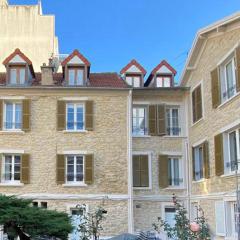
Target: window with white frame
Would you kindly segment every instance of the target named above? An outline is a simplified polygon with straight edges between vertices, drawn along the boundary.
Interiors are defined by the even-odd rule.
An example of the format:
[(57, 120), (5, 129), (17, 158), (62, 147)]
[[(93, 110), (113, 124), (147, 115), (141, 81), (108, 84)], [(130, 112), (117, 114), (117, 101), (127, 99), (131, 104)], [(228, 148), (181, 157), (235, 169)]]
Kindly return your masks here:
[(181, 131), (181, 129), (179, 125), (179, 108), (177, 107), (170, 107), (166, 109), (167, 117), (167, 134), (170, 136), (179, 136)]
[(165, 221), (171, 226), (169, 227), (174, 227), (176, 223), (175, 217), (176, 213), (176, 211), (175, 207), (172, 207), (168, 206), (170, 207), (165, 207), (164, 212), (165, 210)]
[(203, 145), (199, 145), (201, 146), (194, 147), (193, 152), (194, 150), (194, 176), (193, 176), (195, 181), (197, 181), (203, 179), (203, 169), (204, 165), (203, 156)]
[(5, 102), (4, 105), (4, 129), (9, 130), (20, 130), (22, 127), (22, 103), (20, 102)]
[(225, 174), (232, 173), (239, 169), (240, 159), (240, 128), (236, 129), (224, 134), (224, 164), (225, 162), (224, 170)]
[(198, 218), (199, 212), (198, 214), (199, 207), (199, 203), (197, 202), (192, 202), (191, 205), (191, 221), (196, 221), (196, 219)]
[(235, 237), (237, 237), (238, 222), (237, 207), (237, 203), (234, 201), (229, 201), (225, 203), (226, 207), (226, 219), (227, 237), (231, 237), (231, 238), (235, 239)]
[(79, 68), (75, 67), (77, 68), (69, 68), (68, 71), (68, 84), (72, 86), (79, 86), (83, 85), (84, 73), (84, 72), (83, 68)]
[(181, 186), (183, 182), (182, 176), (182, 172), (181, 161), (179, 157), (169, 157), (168, 160), (168, 170), (169, 182), (169, 186)]
[(9, 69), (9, 75), (10, 73), (9, 80), (9, 84), (14, 85), (21, 85), (25, 84), (26, 80), (26, 67), (17, 66), (15, 67), (16, 66), (11, 66)]
[(168, 77), (164, 76), (166, 77), (160, 76), (159, 75), (156, 79), (156, 87), (171, 87), (171, 77)]
[(84, 130), (84, 119), (85, 111), (84, 104), (82, 103), (68, 103), (66, 104), (67, 110), (67, 115), (66, 113), (67, 119), (67, 125), (66, 123), (67, 130), (74, 131), (79, 131)]
[(224, 102), (228, 99), (235, 95), (237, 91), (236, 90), (236, 80), (235, 65), (234, 56), (231, 55), (220, 67), (220, 71), (221, 87), (221, 96), (222, 102)]
[(147, 135), (148, 131), (147, 130), (147, 108), (143, 106), (134, 106), (133, 109), (133, 117), (132, 128), (133, 134), (134, 136), (138, 136)]
[(141, 87), (141, 76), (126, 76), (126, 80), (127, 84), (133, 87), (138, 88), (136, 87)]
[(84, 156), (80, 155), (70, 155), (66, 156), (66, 182), (69, 183), (83, 183), (84, 181)]
[(20, 183), (21, 162), (21, 157), (20, 155), (10, 154), (5, 154), (7, 155), (3, 155), (3, 164), (2, 171), (3, 169), (2, 180), (4, 182), (18, 182)]

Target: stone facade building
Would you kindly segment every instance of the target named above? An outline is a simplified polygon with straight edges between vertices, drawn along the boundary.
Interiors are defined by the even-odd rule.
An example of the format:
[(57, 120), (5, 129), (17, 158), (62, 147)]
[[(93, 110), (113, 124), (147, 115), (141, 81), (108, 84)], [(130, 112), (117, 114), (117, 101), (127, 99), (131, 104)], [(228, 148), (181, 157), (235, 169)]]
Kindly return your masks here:
[[(234, 177), (236, 159), (240, 160), (240, 123), (239, 119), (240, 53), (239, 47), (240, 15), (236, 14), (199, 31), (189, 56), (179, 86), (173, 81), (177, 71), (166, 61), (161, 61), (146, 78), (146, 70), (135, 59), (130, 62), (117, 73), (91, 73), (91, 62), (77, 50), (66, 56), (59, 55), (53, 16), (43, 16), (40, 4), (31, 6), (13, 6), (8, 4), (7, 0), (0, 0), (0, 23), (5, 22), (0, 30), (0, 86), (0, 193), (33, 199), (34, 206), (63, 211), (73, 216), (73, 224), (78, 225), (76, 205), (86, 204), (86, 211), (91, 211), (100, 204), (109, 211), (104, 226), (103, 238), (127, 232), (135, 232), (152, 229), (152, 224), (159, 216), (174, 225), (175, 210), (172, 201), (173, 192), (184, 203), (191, 218), (196, 217), (196, 206), (201, 205), (210, 224), (213, 239), (236, 239), (236, 181)], [(75, 231), (69, 238), (76, 240), (78, 236)], [(29, 25), (37, 29), (38, 31), (29, 32)], [(162, 238), (167, 239), (163, 233)]]

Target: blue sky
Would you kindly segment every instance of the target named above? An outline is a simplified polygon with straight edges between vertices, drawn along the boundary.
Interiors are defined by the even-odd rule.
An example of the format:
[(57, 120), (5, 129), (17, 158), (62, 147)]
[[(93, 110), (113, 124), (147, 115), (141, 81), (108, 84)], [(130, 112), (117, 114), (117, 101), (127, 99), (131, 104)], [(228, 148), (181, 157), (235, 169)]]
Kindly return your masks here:
[[(189, 50), (197, 30), (213, 22), (240, 10), (240, 0), (202, 0), (200, 1), (190, 0), (96, 0), (42, 0), (44, 14), (54, 14), (56, 17), (56, 34), (59, 38), (60, 53), (70, 53), (74, 49), (78, 49), (88, 58), (92, 65), (91, 72), (117, 72), (133, 58), (137, 59), (146, 69), (149, 73), (162, 59), (166, 59), (178, 72), (178, 78), (183, 68)], [(8, 0), (12, 4), (34, 4), (38, 0)]]

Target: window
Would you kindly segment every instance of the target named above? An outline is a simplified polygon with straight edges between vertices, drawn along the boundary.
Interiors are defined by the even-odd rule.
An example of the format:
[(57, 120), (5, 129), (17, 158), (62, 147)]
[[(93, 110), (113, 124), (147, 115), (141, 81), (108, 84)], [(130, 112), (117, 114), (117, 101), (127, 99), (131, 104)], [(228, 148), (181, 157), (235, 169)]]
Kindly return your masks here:
[(199, 216), (199, 203), (197, 202), (192, 202), (191, 205), (191, 219), (192, 223), (193, 221), (197, 221), (196, 220)]
[(141, 87), (141, 77), (139, 76), (126, 76), (126, 81), (128, 85), (135, 87)]
[(68, 71), (68, 84), (72, 86), (79, 86), (83, 85), (84, 71), (83, 69), (79, 68), (69, 68)]
[(168, 160), (168, 170), (169, 182), (169, 186), (180, 186), (183, 182), (183, 180), (181, 174), (181, 168), (180, 159), (177, 157), (170, 157)]
[(176, 223), (175, 217), (176, 211), (177, 210), (173, 207), (165, 207), (165, 221), (171, 226), (169, 227), (174, 227)]
[(84, 117), (85, 113), (84, 104), (82, 103), (68, 103), (67, 106), (67, 130), (74, 131), (79, 131), (84, 130)]
[(4, 128), (7, 130), (20, 130), (22, 127), (22, 103), (12, 102), (5, 102), (4, 107)]
[(20, 178), (21, 160), (21, 156), (19, 155), (4, 155), (4, 159), (3, 164), (4, 162), (3, 171), (3, 177), (2, 175), (3, 182), (19, 182), (20, 184)]
[(171, 77), (160, 77), (160, 76), (156, 78), (156, 86), (159, 87), (171, 87)]
[(230, 132), (226, 134), (225, 135), (225, 143), (227, 144), (224, 144), (225, 150), (224, 156), (225, 168), (224, 172), (227, 173), (232, 173), (239, 169), (240, 159), (240, 129), (236, 129), (236, 130)]
[(201, 180), (204, 176), (203, 175), (203, 169), (204, 165), (203, 160), (203, 146), (201, 145), (199, 146), (194, 148), (194, 176), (193, 176), (195, 181)]
[(200, 85), (194, 89), (192, 93), (192, 103), (193, 119), (193, 123), (194, 123), (201, 119), (202, 117), (202, 98), (201, 89), (201, 85)]
[(41, 202), (41, 208), (47, 209), (47, 202)]
[(38, 207), (38, 202), (32, 202), (33, 207)]
[(238, 220), (237, 207), (237, 203), (235, 202), (227, 202), (226, 217), (226, 221), (228, 225), (227, 226), (227, 233), (228, 237), (233, 237), (233, 238), (237, 237), (238, 227)]
[(221, 87), (221, 95), (222, 103), (236, 94), (236, 81), (235, 68), (235, 64), (233, 56), (229, 61), (229, 59), (222, 64), (220, 68)]
[(78, 155), (70, 155), (66, 157), (66, 177), (67, 183), (80, 183), (84, 182), (84, 156)]
[(16, 85), (21, 85), (25, 84), (26, 78), (26, 68), (24, 67), (10, 67), (9, 72), (10, 73), (9, 80), (9, 84)]
[(170, 136), (179, 136), (181, 131), (181, 128), (179, 126), (179, 109), (177, 108), (168, 108), (167, 110), (166, 108), (167, 114), (167, 134)]
[(147, 135), (147, 122), (146, 117), (147, 111), (146, 107), (133, 107), (133, 127), (132, 125), (133, 131), (133, 135), (138, 136)]
[(133, 155), (133, 187), (148, 187), (150, 186), (149, 182), (149, 166), (148, 155)]

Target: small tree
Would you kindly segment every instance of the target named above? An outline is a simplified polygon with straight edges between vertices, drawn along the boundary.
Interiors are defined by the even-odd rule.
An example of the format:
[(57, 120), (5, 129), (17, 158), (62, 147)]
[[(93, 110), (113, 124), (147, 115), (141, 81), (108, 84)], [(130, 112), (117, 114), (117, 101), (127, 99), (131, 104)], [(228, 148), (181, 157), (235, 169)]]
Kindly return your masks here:
[(190, 223), (190, 221), (187, 217), (187, 212), (183, 205), (179, 203), (175, 197), (174, 195), (173, 200), (176, 211), (175, 218), (175, 226), (172, 227), (165, 221), (160, 217), (159, 217), (157, 222), (152, 224), (154, 225), (153, 226), (154, 230), (160, 233), (163, 229), (166, 233), (168, 237), (173, 239), (190, 240), (210, 240), (210, 234), (208, 226), (205, 219), (204, 214), (201, 208), (196, 209), (199, 212), (201, 212), (201, 217), (197, 216), (197, 217), (194, 222), (195, 223)]
[(101, 232), (103, 230), (102, 223), (102, 222), (105, 218), (106, 213), (107, 215), (107, 211), (102, 207), (101, 206), (97, 207), (93, 213), (89, 212), (86, 212), (86, 205), (81, 205), (80, 207), (79, 205), (80, 215), (80, 220), (81, 222), (77, 229), (80, 233), (80, 239), (83, 240), (90, 240), (88, 239), (94, 238), (94, 240), (98, 240)]
[(13, 239), (18, 236), (22, 240), (33, 238), (47, 237), (48, 238), (59, 238), (64, 240), (68, 238), (68, 234), (72, 232), (72, 227), (70, 219), (67, 214), (55, 211), (44, 209), (38, 208), (31, 206), (32, 200), (19, 199), (13, 196), (8, 196), (0, 195), (0, 225), (4, 226), (4, 232), (8, 234), (8, 239)]

